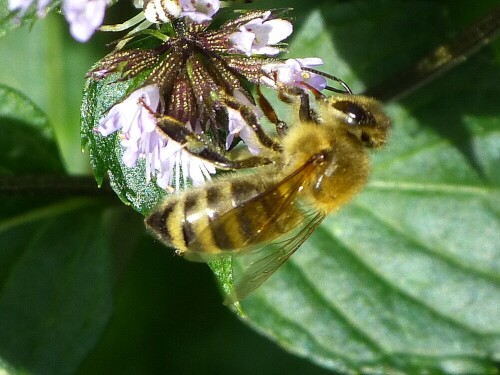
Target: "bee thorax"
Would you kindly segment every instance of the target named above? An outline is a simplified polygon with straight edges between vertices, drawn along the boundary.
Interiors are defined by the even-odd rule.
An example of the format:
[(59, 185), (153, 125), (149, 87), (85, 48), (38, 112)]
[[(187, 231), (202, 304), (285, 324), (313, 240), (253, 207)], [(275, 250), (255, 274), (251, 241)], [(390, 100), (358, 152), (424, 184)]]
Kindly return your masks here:
[(317, 168), (315, 175), (309, 188), (311, 198), (315, 200), (315, 204), (326, 213), (330, 212), (351, 200), (354, 195), (366, 184), (370, 171), (370, 167), (369, 158), (366, 152), (360, 145), (355, 142), (333, 142), (332, 146), (323, 164)]

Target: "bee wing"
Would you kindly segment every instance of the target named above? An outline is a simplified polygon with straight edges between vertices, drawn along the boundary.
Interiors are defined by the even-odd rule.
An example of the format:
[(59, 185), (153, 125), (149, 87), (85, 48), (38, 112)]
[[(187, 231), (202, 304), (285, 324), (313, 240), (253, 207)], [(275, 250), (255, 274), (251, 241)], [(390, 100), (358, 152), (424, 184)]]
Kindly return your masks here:
[[(248, 198), (218, 217), (199, 233), (198, 238), (205, 238), (205, 231), (215, 233), (244, 232), (244, 238), (234, 247), (228, 245), (222, 248), (223, 252), (216, 254), (207, 254), (204, 250), (203, 243), (195, 238), (189, 245), (190, 250), (184, 253), (187, 259), (198, 261), (208, 261), (229, 255), (231, 251), (241, 253), (246, 252), (260, 244), (271, 242), (294, 229), (296, 225), (304, 220), (304, 214), (298, 206), (297, 195), (302, 189), (305, 183), (317, 166), (318, 156), (313, 156), (301, 166), (278, 182), (267, 189)], [(244, 217), (245, 225), (240, 225)]]
[[(243, 230), (245, 240), (236, 248), (227, 248), (227, 253), (239, 258), (245, 263), (243, 272), (235, 275), (235, 284), (234, 289), (224, 302), (229, 304), (241, 300), (267, 280), (297, 249), (323, 220), (326, 215), (322, 212), (314, 210), (307, 213), (299, 206), (298, 195), (317, 167), (318, 163), (322, 161), (322, 154), (317, 154), (308, 159), (304, 164), (272, 186), (242, 202), (213, 221), (205, 230), (215, 233), (227, 233), (229, 227), (233, 231)], [(225, 253), (209, 254), (203, 251), (202, 243), (195, 239), (189, 246), (191, 250), (184, 254), (189, 260), (207, 261), (217, 259)], [(244, 229), (240, 228), (242, 218), (246, 218)], [(263, 206), (267, 207), (263, 221)], [(199, 237), (203, 238), (203, 231)]]
[[(255, 227), (252, 233), (247, 233), (247, 237), (246, 246), (251, 247), (257, 244), (275, 240), (269, 237), (269, 233), (276, 233), (275, 238), (292, 230), (299, 223), (303, 221), (304, 214), (298, 206), (297, 195), (302, 189), (309, 177), (316, 167), (315, 158), (310, 158), (308, 161), (291, 174), (287, 176), (270, 188), (254, 197), (232, 210), (231, 215), (237, 214), (239, 218), (245, 215), (257, 215), (256, 221), (260, 222), (260, 226)], [(265, 220), (262, 220), (260, 206), (263, 201), (272, 202), (268, 205), (269, 210), (266, 214)], [(269, 230), (274, 227), (276, 230)], [(280, 226), (279, 231), (276, 226)]]
[(302, 244), (314, 231), (325, 218), (325, 214), (319, 211), (314, 211), (306, 216), (303, 221), (296, 226), (292, 231), (279, 238), (278, 240), (263, 247), (255, 249), (243, 254), (234, 256), (242, 259), (245, 264), (241, 275), (235, 274), (235, 283), (232, 292), (225, 299), (224, 304), (228, 305), (236, 302), (246, 297), (266, 281)]

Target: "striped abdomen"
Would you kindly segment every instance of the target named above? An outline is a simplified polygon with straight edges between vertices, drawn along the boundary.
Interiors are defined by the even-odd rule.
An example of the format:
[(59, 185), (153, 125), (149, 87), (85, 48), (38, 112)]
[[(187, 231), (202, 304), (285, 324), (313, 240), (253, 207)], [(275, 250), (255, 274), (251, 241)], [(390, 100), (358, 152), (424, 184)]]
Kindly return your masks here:
[(262, 179), (248, 178), (238, 178), (234, 179), (221, 180), (202, 189), (195, 189), (178, 196), (171, 196), (146, 219), (146, 223), (164, 243), (177, 249), (182, 253), (210, 253), (215, 254), (227, 251), (240, 249), (275, 238), (288, 230), (289, 224), (299, 217), (292, 209), (288, 214), (276, 216), (276, 196), (272, 194), (260, 194), (273, 187), (272, 180), (265, 184)]

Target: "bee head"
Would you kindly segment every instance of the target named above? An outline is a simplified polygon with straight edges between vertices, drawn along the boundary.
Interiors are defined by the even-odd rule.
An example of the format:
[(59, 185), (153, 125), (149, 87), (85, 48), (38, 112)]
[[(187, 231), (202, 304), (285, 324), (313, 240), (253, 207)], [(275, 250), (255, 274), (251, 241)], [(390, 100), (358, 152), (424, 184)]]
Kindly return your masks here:
[(380, 104), (374, 99), (362, 96), (350, 95), (337, 95), (339, 96), (330, 97), (325, 100), (325, 105), (323, 109), (327, 113), (322, 113), (323, 120), (333, 119), (336, 123), (340, 122), (347, 132), (355, 136), (360, 142), (364, 146), (368, 148), (377, 148), (383, 146), (386, 142), (388, 131), (390, 127), (390, 121), (380, 108)]

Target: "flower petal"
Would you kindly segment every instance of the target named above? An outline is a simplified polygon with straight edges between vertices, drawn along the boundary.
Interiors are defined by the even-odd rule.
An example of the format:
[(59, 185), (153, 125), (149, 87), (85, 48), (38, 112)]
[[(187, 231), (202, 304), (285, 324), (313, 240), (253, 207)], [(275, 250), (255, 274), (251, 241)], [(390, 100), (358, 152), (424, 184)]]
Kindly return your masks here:
[(66, 19), (70, 25), (70, 31), (75, 40), (82, 42), (88, 41), (97, 28), (101, 25), (104, 17), (105, 9), (107, 4), (107, 0), (65, 0), (63, 3), (63, 12)]
[(8, 5), (8, 10), (11, 11), (18, 11), (21, 13), (25, 13), (27, 9), (31, 6), (34, 1), (35, 0), (9, 0)]
[(293, 26), (289, 21), (281, 19), (275, 19), (267, 20), (272, 12), (266, 12), (262, 17), (253, 19), (240, 26), (237, 32), (232, 33), (227, 37), (233, 48), (242, 52), (249, 56), (253, 54), (274, 55), (279, 53), (281, 49), (272, 46), (287, 38), (293, 32)]
[(257, 38), (258, 40), (260, 36), (264, 37), (266, 44), (271, 45), (276, 44), (280, 42), (285, 39), (292, 34), (293, 30), (292, 24), (288, 21), (281, 19), (275, 19), (264, 22), (262, 26), (258, 31), (259, 35)]
[(229, 133), (226, 139), (226, 149), (229, 149), (232, 143), (235, 136), (239, 136), (243, 141), (251, 153), (255, 155), (260, 153), (261, 149), (261, 145), (256, 134), (243, 118), (240, 112), (232, 108), (227, 107), (228, 117), (228, 123)]
[[(108, 135), (121, 129), (121, 144), (125, 150), (123, 156), (123, 162), (129, 167), (135, 166), (139, 156), (151, 154), (163, 141), (156, 132), (156, 120), (154, 116), (150, 111), (157, 110), (159, 103), (159, 90), (157, 85), (150, 85), (139, 89), (130, 94), (124, 101), (113, 106), (107, 115), (99, 123), (95, 131), (104, 136)], [(157, 163), (154, 159), (151, 163)]]
[(282, 63), (277, 63), (267, 64), (262, 67), (262, 71), (268, 75), (261, 78), (261, 83), (268, 85), (274, 88), (280, 85), (299, 86), (308, 86), (320, 91), (326, 87), (327, 81), (325, 77), (303, 69), (305, 67), (307, 68), (320, 65), (324, 62), (318, 58), (305, 58), (303, 59), (289, 59)]

